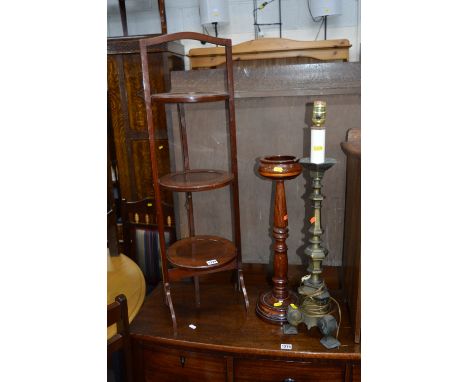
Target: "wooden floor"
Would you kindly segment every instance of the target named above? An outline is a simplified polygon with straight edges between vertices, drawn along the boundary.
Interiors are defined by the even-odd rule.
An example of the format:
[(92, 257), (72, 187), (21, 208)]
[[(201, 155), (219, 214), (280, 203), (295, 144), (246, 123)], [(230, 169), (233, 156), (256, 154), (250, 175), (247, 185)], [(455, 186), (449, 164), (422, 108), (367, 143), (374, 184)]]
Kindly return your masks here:
[[(178, 325), (178, 336), (173, 334), (169, 310), (163, 302), (161, 286), (160, 284), (146, 299), (140, 312), (131, 325), (131, 332), (134, 339), (143, 339), (161, 344), (180, 345), (194, 349), (217, 351), (227, 354), (242, 354), (247, 351), (260, 355), (287, 358), (312, 359), (316, 358), (325, 359), (360, 360), (360, 345), (354, 343), (347, 311), (342, 303), (342, 319), (339, 338), (341, 345), (338, 349), (328, 350), (321, 345), (319, 341), (322, 336), (316, 327), (307, 332), (305, 325), (300, 325), (298, 335), (284, 335), (280, 326), (267, 323), (259, 319), (254, 312), (257, 298), (262, 291), (269, 289), (267, 269), (263, 264), (243, 264), (244, 274), (250, 302), (249, 310), (245, 311), (242, 294), (234, 290), (233, 284), (230, 280), (231, 272), (205, 276), (200, 282), (201, 306), (198, 310), (195, 305), (195, 292), (191, 281), (174, 283), (171, 289)], [(340, 299), (338, 276), (339, 268), (329, 267), (324, 269), (324, 277), (333, 297)], [(289, 265), (290, 283), (296, 290), (300, 279), (306, 272), (304, 266)], [(280, 345), (286, 343), (292, 345), (292, 350), (281, 350)], [(195, 325), (197, 329), (190, 329), (189, 324)]]

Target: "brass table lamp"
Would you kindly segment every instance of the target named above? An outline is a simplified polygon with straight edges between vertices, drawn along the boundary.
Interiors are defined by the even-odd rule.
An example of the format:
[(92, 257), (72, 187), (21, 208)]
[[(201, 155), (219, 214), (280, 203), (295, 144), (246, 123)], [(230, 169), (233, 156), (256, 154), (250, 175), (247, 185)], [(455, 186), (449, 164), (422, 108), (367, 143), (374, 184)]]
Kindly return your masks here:
[[(320, 342), (329, 349), (340, 345), (338, 340), (330, 335), (332, 329), (340, 329), (332, 315), (332, 298), (322, 277), (322, 263), (329, 251), (322, 245), (321, 237), (324, 233), (321, 223), (321, 209), (324, 198), (321, 192), (323, 176), (325, 172), (338, 162), (332, 158), (324, 158), (323, 163), (313, 163), (312, 156), (300, 159), (299, 163), (310, 173), (312, 181), (312, 191), (309, 198), (312, 202), (314, 212), (310, 220), (311, 226), (308, 231), (311, 235), (308, 240), (310, 244), (306, 247), (305, 252), (309, 259), (308, 274), (302, 277), (298, 291), (300, 298), (299, 306), (291, 305), (288, 308), (287, 320), (291, 326), (285, 327), (285, 333), (293, 334), (297, 332), (296, 326), (301, 322), (305, 323), (308, 329), (317, 326), (325, 336)], [(326, 104), (322, 101), (316, 101), (314, 104), (312, 120), (314, 127), (324, 127), (326, 113)], [(311, 144), (311, 151), (315, 147)]]

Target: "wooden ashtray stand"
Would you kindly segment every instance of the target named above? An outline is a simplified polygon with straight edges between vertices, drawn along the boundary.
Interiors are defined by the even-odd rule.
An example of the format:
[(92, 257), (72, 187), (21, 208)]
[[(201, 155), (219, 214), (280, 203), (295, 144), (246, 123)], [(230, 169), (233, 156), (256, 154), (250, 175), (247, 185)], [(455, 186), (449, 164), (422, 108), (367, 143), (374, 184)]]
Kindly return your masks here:
[(261, 159), (258, 171), (261, 176), (272, 180), (276, 183), (275, 190), (274, 218), (273, 237), (275, 241), (274, 246), (274, 275), (272, 279), (274, 286), (272, 290), (262, 293), (257, 301), (256, 312), (259, 317), (268, 322), (281, 325), (287, 322), (287, 311), (289, 304), (298, 304), (298, 298), (297, 294), (288, 288), (288, 267), (287, 246), (285, 242), (288, 236), (288, 221), (284, 183), (285, 180), (293, 179), (302, 173), (302, 168), (298, 161), (300, 160), (293, 156), (281, 155), (275, 156), (268, 156)]

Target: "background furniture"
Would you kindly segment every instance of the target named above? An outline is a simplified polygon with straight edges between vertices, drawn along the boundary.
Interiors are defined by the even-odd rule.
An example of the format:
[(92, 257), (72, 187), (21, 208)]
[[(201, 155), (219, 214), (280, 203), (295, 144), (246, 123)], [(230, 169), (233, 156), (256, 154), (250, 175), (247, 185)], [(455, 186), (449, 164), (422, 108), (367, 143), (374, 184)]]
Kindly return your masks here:
[(110, 155), (109, 148), (109, 142), (107, 148), (107, 247), (111, 256), (117, 256), (119, 253), (118, 243), (117, 222), (117, 216), (116, 212), (115, 199), (113, 193), (112, 171)]
[[(147, 126), (142, 84), (141, 65), (138, 43), (138, 39), (143, 36), (123, 38), (107, 38), (107, 58), (108, 70), (107, 75), (110, 127), (108, 137), (111, 152), (115, 152), (115, 158), (110, 158), (117, 163), (117, 170), (116, 174), (119, 187), (120, 197), (130, 201), (135, 201), (150, 197), (154, 197), (153, 190)], [(161, 44), (148, 50), (148, 69), (152, 88), (162, 92), (166, 91), (170, 88), (169, 73), (173, 70), (183, 70), (183, 46), (175, 42)], [(166, 123), (166, 113), (164, 107), (159, 105), (153, 105), (153, 121), (156, 140), (155, 153), (160, 166), (161, 175), (168, 173), (170, 169), (168, 139)], [(164, 202), (169, 206), (166, 211), (165, 222), (170, 217), (174, 223), (172, 195), (163, 191), (162, 196)]]
[[(149, 288), (156, 286), (161, 279), (160, 247), (156, 219), (154, 198), (146, 198), (140, 201), (130, 202), (124, 199), (121, 200), (121, 206), (123, 226), (124, 251), (132, 260), (136, 262), (142, 271), (145, 277), (146, 283)], [(176, 238), (175, 228), (169, 218), (165, 225), (164, 230), (165, 244), (168, 245), (172, 244)], [(170, 212), (164, 210), (172, 207), (163, 203), (163, 210), (164, 216), (170, 216)]]
[[(163, 290), (161, 285), (148, 297), (142, 309), (131, 325), (132, 344), (137, 381), (277, 381), (352, 382), (360, 381), (360, 345), (354, 343), (347, 313), (343, 312), (339, 338), (342, 347), (329, 351), (320, 344), (321, 335), (317, 328), (308, 331), (304, 325), (298, 326), (298, 335), (284, 335), (280, 326), (272, 325), (257, 318), (254, 309), (244, 310), (238, 300), (232, 298), (232, 288), (226, 273), (209, 274), (200, 280), (204, 311), (201, 315), (194, 300), (191, 286), (185, 283), (174, 283), (174, 306), (179, 313), (179, 330), (177, 338), (173, 336), (171, 320), (165, 312), (165, 308), (161, 301)], [(263, 264), (244, 264), (244, 272), (250, 299), (255, 299), (261, 291), (267, 288), (267, 266)], [(341, 301), (337, 267), (324, 267), (324, 275), (332, 295)], [(304, 266), (289, 265), (289, 278), (291, 285), (296, 289), (304, 272)], [(281, 350), (281, 344), (292, 344), (292, 350)], [(197, 329), (191, 329), (188, 324), (194, 324)]]
[(123, 350), (126, 377), (126, 381), (129, 382), (133, 381), (132, 373), (133, 373), (131, 348), (129, 326), (127, 302), (125, 295), (121, 294), (114, 299), (116, 300), (107, 306), (107, 327), (117, 325), (117, 332), (107, 341), (108, 363), (111, 360), (112, 354), (119, 350)]
[[(171, 312), (174, 332), (177, 332), (177, 324), (170, 291), (170, 282), (193, 276), (195, 280), (196, 302), (200, 306), (200, 298), (197, 278), (199, 275), (228, 270), (237, 270), (238, 284), (243, 293), (246, 309), (249, 305), (244, 285), (241, 266), (241, 246), (237, 165), (236, 126), (235, 120), (231, 41), (191, 32), (183, 32), (163, 36), (141, 39), (139, 43), (141, 56), (144, 92), (150, 149), (151, 164), (158, 228), (160, 240), (162, 270), (165, 293), (165, 300)], [(208, 42), (225, 47), (226, 61), (225, 78), (227, 87), (220, 92), (181, 92), (161, 93), (151, 86), (148, 65), (148, 47), (182, 39), (189, 39)], [(186, 125), (185, 104), (218, 102), (224, 101), (226, 112), (225, 124), (228, 128), (227, 138), (229, 145), (229, 171), (214, 169), (193, 168), (190, 164), (189, 155), (189, 133)], [(192, 192), (198, 192), (218, 189), (229, 185), (232, 196), (232, 225), (234, 233), (233, 242), (216, 235), (196, 235), (193, 215)], [(177, 104), (178, 116), (182, 146), (183, 170), (163, 175), (156, 153), (155, 130), (153, 120), (153, 102), (161, 104)], [(166, 250), (164, 234), (164, 217), (162, 205), (161, 189), (173, 192), (184, 192), (186, 197), (186, 205), (189, 224), (189, 236), (179, 240)], [(197, 134), (204, 135), (200, 129)], [(173, 268), (169, 269), (169, 262)]]
[[(351, 45), (347, 39), (314, 41), (299, 41), (281, 38), (264, 38), (260, 39), (248, 41), (233, 46), (233, 61), (255, 61), (257, 65), (288, 63), (308, 63), (316, 61), (349, 61), (349, 49)], [(224, 60), (222, 48), (214, 47), (209, 48), (194, 48), (189, 51), (191, 69), (210, 68), (217, 67), (225, 62)], [(243, 66), (249, 63), (242, 62)]]
[[(271, 183), (260, 178), (256, 172), (255, 165), (257, 158), (282, 152), (301, 157), (310, 155), (310, 127), (313, 101), (318, 98), (327, 102), (327, 112), (326, 155), (338, 161), (328, 172), (323, 182), (323, 192), (327, 198), (322, 210), (322, 226), (326, 229), (322, 239), (329, 252), (323, 265), (341, 265), (342, 253), (346, 176), (346, 157), (340, 146), (348, 129), (360, 126), (361, 107), (360, 96), (360, 63), (340, 63), (342, 62), (248, 68), (234, 67), (235, 97), (239, 179), (242, 240), (242, 257), (244, 263), (270, 263), (272, 239), (267, 233), (268, 219), (271, 214), (273, 198)], [(218, 128), (225, 120), (225, 109), (222, 103), (187, 105), (185, 115), (192, 131), (204, 133), (190, 136), (191, 162), (203, 167), (226, 162), (227, 147)], [(288, 197), (289, 232), (288, 245), (289, 264), (308, 264), (308, 259), (304, 252), (309, 235), (306, 230), (313, 209), (306, 200), (306, 173), (287, 182), (285, 186)], [(194, 218), (200, 231), (225, 237), (231, 236), (231, 227), (225, 219), (226, 207), (230, 202), (228, 189), (219, 189), (212, 193), (197, 193)], [(171, 72), (172, 91), (222, 91), (224, 87), (224, 72), (218, 69)], [(172, 153), (179, 153), (181, 145), (178, 135), (174, 135), (170, 148), (171, 162), (174, 166), (184, 166), (179, 156)], [(179, 213), (176, 208), (176, 225), (182, 235), (188, 235), (188, 222), (184, 213)], [(172, 106), (167, 111), (173, 122), (169, 130), (178, 129), (176, 107)], [(175, 196), (175, 205), (183, 206), (184, 202)]]
[[(141, 307), (143, 303), (145, 295), (145, 282), (142, 272), (136, 264), (126, 256), (121, 254), (120, 256), (107, 256), (107, 304), (111, 304), (119, 294), (124, 294), (127, 299), (129, 322), (133, 320)], [(108, 339), (116, 333), (117, 329), (116, 325), (108, 326), (107, 333)]]
[(345, 220), (343, 251), (343, 257), (342, 276), (345, 301), (349, 310), (352, 325), (354, 332), (354, 339), (356, 343), (360, 342), (361, 323), (360, 290), (361, 261), (361, 185), (361, 133), (360, 129), (350, 129), (347, 134), (347, 141), (340, 144), (347, 157), (346, 172), (346, 197)]

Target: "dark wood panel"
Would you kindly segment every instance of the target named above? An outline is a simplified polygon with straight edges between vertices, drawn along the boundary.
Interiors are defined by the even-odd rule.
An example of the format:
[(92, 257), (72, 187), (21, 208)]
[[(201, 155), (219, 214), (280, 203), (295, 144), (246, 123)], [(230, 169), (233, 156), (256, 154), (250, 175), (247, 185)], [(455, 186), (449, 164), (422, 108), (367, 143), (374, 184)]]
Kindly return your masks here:
[(148, 382), (163, 382), (184, 381), (182, 382), (217, 381), (226, 381), (227, 367), (226, 360), (222, 357), (194, 352), (152, 346), (143, 348), (141, 356), (143, 357), (144, 369), (144, 380)]
[(346, 170), (346, 194), (345, 223), (343, 247), (343, 280), (344, 298), (350, 313), (351, 322), (355, 333), (355, 342), (360, 342), (361, 313), (360, 306), (360, 274), (361, 258), (360, 260), (361, 245), (361, 154), (360, 135), (355, 141), (349, 140), (354, 138), (355, 134), (360, 129), (351, 129), (348, 133), (348, 141), (341, 144), (342, 148), (347, 157)]
[(121, 67), (121, 58), (118, 56), (108, 56), (107, 61), (108, 100), (110, 107), (110, 117), (113, 135), (115, 152), (118, 165), (118, 171), (120, 191), (127, 195), (132, 195), (129, 181), (130, 177), (128, 165), (126, 131), (126, 106), (125, 95), (121, 92), (120, 83), (119, 67)]
[[(140, 200), (149, 197), (153, 197), (152, 179), (150, 170), (149, 151), (145, 106), (143, 96), (143, 89), (140, 58), (138, 46), (138, 41), (142, 36), (128, 38), (108, 39), (108, 88), (110, 108), (110, 116), (114, 138), (121, 196), (130, 201)], [(181, 70), (184, 66), (182, 55), (183, 49), (182, 45), (177, 43), (171, 43), (152, 48), (149, 57), (150, 85), (159, 91), (169, 91), (169, 70)], [(164, 106), (155, 104), (153, 107), (158, 151), (157, 155), (164, 172), (168, 171), (170, 164), (167, 137), (166, 115)], [(172, 197), (170, 193), (163, 193), (164, 203), (172, 205)]]
[[(153, 189), (150, 156), (150, 152), (149, 141), (147, 140), (131, 140), (128, 144), (130, 149), (131, 161), (133, 165), (131, 168), (133, 175), (136, 200), (144, 199), (148, 195), (153, 195)], [(168, 143), (167, 139), (156, 139), (156, 157), (161, 165), (160, 170), (162, 175), (166, 174), (170, 172), (169, 153)], [(171, 193), (163, 190), (162, 195), (163, 201), (168, 205), (173, 205)]]
[(284, 381), (289, 379), (295, 382), (345, 382), (345, 364), (338, 365), (318, 361), (314, 363), (308, 362), (291, 362), (263, 360), (237, 359), (234, 362), (234, 380), (237, 382), (248, 381), (271, 382)]
[(361, 380), (361, 368), (360, 364), (352, 364), (352, 382), (360, 382)]

